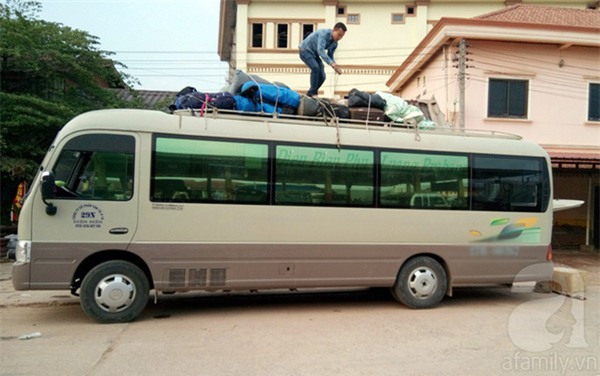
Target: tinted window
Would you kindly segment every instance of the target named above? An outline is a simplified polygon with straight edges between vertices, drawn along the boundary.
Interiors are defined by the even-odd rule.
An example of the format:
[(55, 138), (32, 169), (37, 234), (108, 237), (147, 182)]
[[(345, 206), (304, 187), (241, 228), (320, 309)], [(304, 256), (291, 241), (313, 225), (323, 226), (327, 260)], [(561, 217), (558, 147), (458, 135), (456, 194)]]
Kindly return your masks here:
[(268, 204), (268, 149), (267, 145), (251, 143), (160, 137), (156, 137), (155, 141), (152, 176), (151, 200), (158, 202), (215, 202)]
[(279, 204), (310, 205), (341, 206), (372, 206), (374, 202), (374, 155), (372, 151), (330, 148), (326, 147), (276, 146), (275, 202)]
[[(361, 148), (341, 149), (325, 146), (285, 145), (272, 145), (272, 150), (267, 143), (240, 142), (177, 137), (155, 136), (151, 180), (151, 200), (155, 202), (237, 203), (241, 204), (364, 207), (451, 210), (546, 211), (550, 196), (549, 174), (544, 158), (457, 154), (366, 150)], [(65, 155), (65, 159), (77, 160), (77, 156)], [(275, 159), (271, 163), (269, 150), (274, 152)]]
[(102, 134), (98, 135), (86, 135), (73, 138), (64, 147), (57, 163), (53, 168), (57, 189), (57, 198), (74, 199), (78, 198), (89, 200), (114, 200), (118, 201), (129, 200), (133, 194), (134, 161), (135, 141), (131, 136)]
[(549, 180), (544, 158), (536, 158), (493, 156), (475, 156), (473, 164), (473, 194), (472, 198), (474, 210), (518, 211), (537, 212), (545, 211), (547, 207), (550, 193)]
[(468, 189), (468, 157), (464, 156), (435, 154), (391, 152), (381, 152), (381, 163), (380, 206), (394, 208), (452, 209), (468, 209), (467, 195)]

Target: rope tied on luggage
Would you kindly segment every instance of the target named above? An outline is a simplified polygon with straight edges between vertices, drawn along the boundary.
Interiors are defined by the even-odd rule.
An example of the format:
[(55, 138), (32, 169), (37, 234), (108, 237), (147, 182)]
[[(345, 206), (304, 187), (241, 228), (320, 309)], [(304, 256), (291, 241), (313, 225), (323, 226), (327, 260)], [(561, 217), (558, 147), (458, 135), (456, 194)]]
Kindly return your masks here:
[[(263, 115), (268, 114), (269, 109), (265, 110), (265, 105), (273, 106), (272, 117), (276, 119), (279, 118), (280, 112), (282, 108), (289, 104), (290, 99), (286, 95), (286, 90), (290, 90), (289, 88), (279, 85), (276, 83), (271, 83), (268, 85), (277, 89), (274, 95), (265, 87), (266, 92), (264, 94), (262, 84), (251, 75), (250, 75), (248, 80), (256, 85), (256, 92), (250, 98), (255, 105), (258, 105), (260, 114)], [(258, 99), (254, 98), (258, 95)]]
[(366, 129), (369, 130), (369, 121), (371, 106), (371, 100), (372, 98), (370, 94), (368, 97), (367, 115), (366, 122), (365, 121), (366, 127)]
[(205, 111), (206, 111), (208, 102), (210, 99), (209, 95), (205, 93), (205, 98), (202, 105), (200, 109), (200, 113), (199, 115), (200, 117), (204, 117)]
[(329, 125), (328, 122), (328, 118), (332, 119), (337, 118), (337, 117), (334, 110), (331, 106), (326, 100), (317, 98), (319, 105), (323, 110), (323, 117), (327, 125)]
[(415, 130), (415, 141), (421, 141), (421, 136), (420, 136), (418, 124), (413, 120), (410, 120), (411, 124), (412, 122), (411, 126), (413, 126)]
[(339, 122), (339, 118), (337, 117), (334, 118), (336, 129), (336, 136), (337, 134), (336, 144), (338, 151), (341, 151), (340, 131)]
[(260, 100), (260, 105), (261, 103), (260, 110), (261, 114), (265, 114), (264, 110), (262, 105), (263, 101), (262, 91), (260, 86), (258, 82), (255, 78), (250, 75), (250, 79), (255, 83), (258, 90), (258, 92)]
[(336, 115), (335, 111), (328, 102), (323, 99), (316, 98), (319, 105), (322, 109), (323, 117), (324, 123), (325, 121), (326, 126), (331, 126), (330, 121), (336, 128), (336, 145), (339, 151), (341, 148), (339, 119), (340, 118)]
[(273, 84), (277, 89), (277, 94), (274, 106), (273, 114), (273, 118), (277, 118), (278, 116), (277, 105), (278, 107), (279, 99), (281, 94), (281, 90), (278, 84)]

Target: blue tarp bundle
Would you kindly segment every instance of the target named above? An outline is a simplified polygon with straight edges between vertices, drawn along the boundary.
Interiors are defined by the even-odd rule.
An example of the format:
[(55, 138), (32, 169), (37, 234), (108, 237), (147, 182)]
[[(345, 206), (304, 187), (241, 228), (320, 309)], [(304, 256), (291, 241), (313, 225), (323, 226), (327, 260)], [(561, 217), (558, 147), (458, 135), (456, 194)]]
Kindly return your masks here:
[[(236, 104), (236, 109), (240, 111), (249, 112), (256, 112), (273, 113), (275, 110), (275, 106), (265, 102), (261, 104), (244, 96), (240, 95), (235, 95), (234, 97)], [(282, 114), (282, 108), (277, 106), (277, 112)]]
[[(300, 104), (300, 95), (291, 89), (273, 84), (259, 83), (252, 81), (248, 81), (242, 85), (241, 96), (245, 97), (255, 104), (254, 111), (262, 111), (268, 113), (273, 113), (276, 109), (278, 113), (284, 112), (284, 108), (291, 109), (294, 114)], [(246, 111), (245, 108), (249, 108), (251, 105), (236, 97), (236, 109)]]

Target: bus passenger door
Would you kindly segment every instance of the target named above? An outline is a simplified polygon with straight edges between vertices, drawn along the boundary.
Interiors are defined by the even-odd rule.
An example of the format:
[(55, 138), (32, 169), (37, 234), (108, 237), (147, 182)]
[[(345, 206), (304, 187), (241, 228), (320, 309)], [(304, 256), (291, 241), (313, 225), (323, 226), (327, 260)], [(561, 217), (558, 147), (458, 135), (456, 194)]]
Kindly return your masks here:
[[(138, 137), (134, 134), (113, 133), (101, 134), (94, 133), (82, 135), (71, 138), (57, 146), (57, 157), (52, 159), (49, 166), (44, 166), (54, 179), (54, 197), (44, 204), (41, 199), (36, 200), (35, 214), (40, 220), (34, 222), (32, 233), (31, 286), (35, 288), (35, 278), (39, 280), (56, 284), (69, 283), (65, 278), (70, 278), (78, 264), (86, 257), (96, 252), (109, 250), (114, 251), (126, 250), (137, 228), (138, 212), (137, 203), (139, 195), (135, 177), (138, 172), (138, 163), (135, 151)], [(55, 214), (45, 208), (49, 203), (57, 208)]]

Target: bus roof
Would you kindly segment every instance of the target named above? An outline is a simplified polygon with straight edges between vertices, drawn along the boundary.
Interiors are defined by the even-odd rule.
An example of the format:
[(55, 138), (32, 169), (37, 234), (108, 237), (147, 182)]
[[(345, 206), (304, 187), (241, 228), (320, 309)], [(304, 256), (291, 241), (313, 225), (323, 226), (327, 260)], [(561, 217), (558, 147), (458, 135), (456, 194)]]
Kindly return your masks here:
[(412, 149), (417, 150), (484, 153), (515, 155), (547, 156), (546, 152), (537, 144), (524, 140), (519, 136), (502, 132), (461, 129), (446, 127), (424, 130), (413, 127), (394, 127), (390, 123), (341, 121), (337, 119), (309, 118), (294, 116), (278, 116), (219, 111), (205, 112), (202, 117), (197, 111), (183, 110), (170, 114), (159, 111), (131, 109), (110, 109), (93, 111), (79, 115), (66, 124), (57, 136), (57, 140), (71, 133), (90, 130), (105, 131), (124, 131), (158, 133), (253, 140), (315, 143), (353, 146)]

